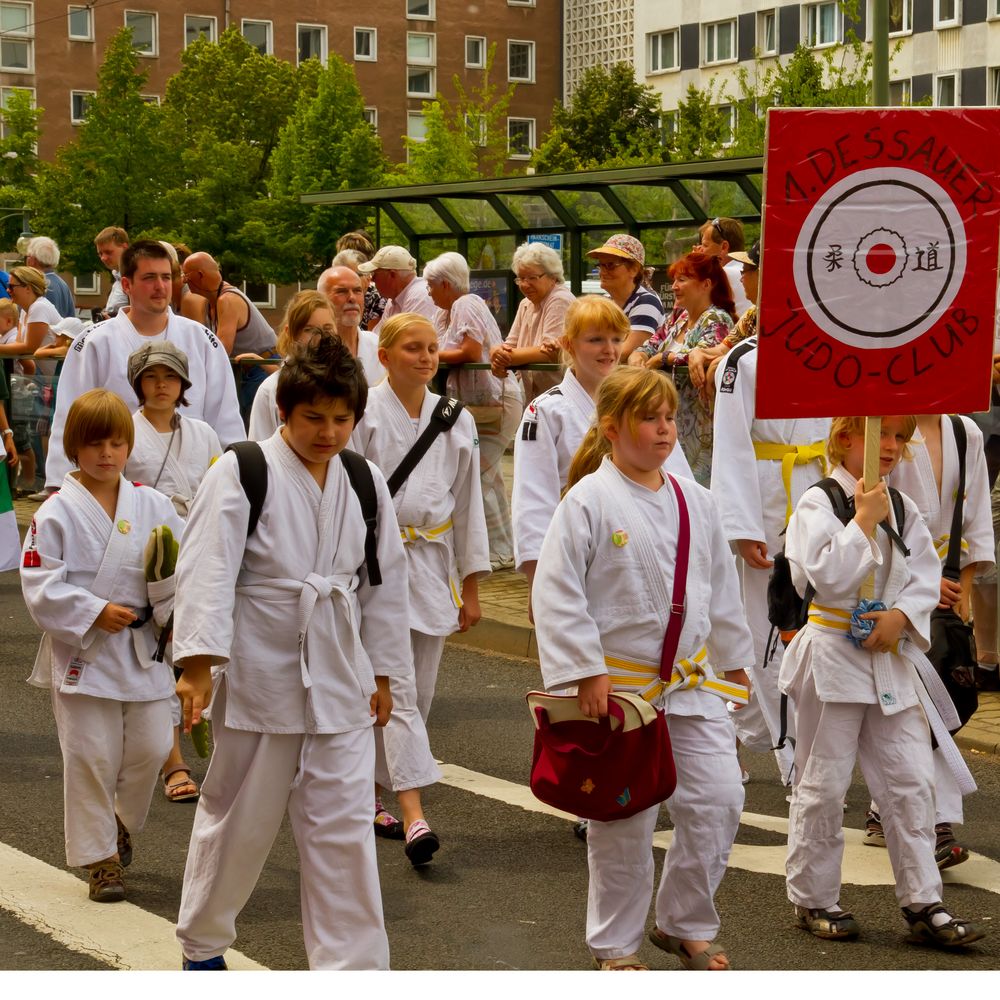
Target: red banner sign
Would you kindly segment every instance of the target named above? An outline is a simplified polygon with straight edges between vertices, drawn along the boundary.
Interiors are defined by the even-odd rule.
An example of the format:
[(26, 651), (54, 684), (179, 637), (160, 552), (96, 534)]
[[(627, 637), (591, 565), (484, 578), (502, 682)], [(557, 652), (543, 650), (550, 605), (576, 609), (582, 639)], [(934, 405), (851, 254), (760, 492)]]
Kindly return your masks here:
[(970, 412), (989, 409), (1000, 230), (1000, 109), (769, 109), (765, 168), (756, 410), (758, 418)]

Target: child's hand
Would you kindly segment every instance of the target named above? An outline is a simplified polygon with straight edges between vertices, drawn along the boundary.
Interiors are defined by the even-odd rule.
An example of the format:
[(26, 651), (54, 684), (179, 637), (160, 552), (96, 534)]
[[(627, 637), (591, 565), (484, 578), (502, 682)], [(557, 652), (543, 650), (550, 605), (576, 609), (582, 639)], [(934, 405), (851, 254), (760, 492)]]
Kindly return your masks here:
[(736, 543), (737, 552), (750, 567), (758, 569), (768, 569), (773, 567), (773, 562), (767, 559), (768, 552), (766, 543), (747, 539), (738, 539)]
[(578, 704), (584, 715), (592, 718), (608, 716), (608, 696), (613, 688), (608, 674), (599, 674), (582, 680), (578, 687)]
[(212, 681), (210, 659), (206, 657), (193, 657), (183, 662), (183, 671), (176, 684), (176, 694), (181, 703), (183, 733), (190, 734), (193, 726), (201, 721), (202, 712), (210, 705), (212, 690)]
[[(747, 688), (748, 693), (750, 692), (751, 684), (749, 677), (745, 669), (741, 669), (725, 671), (723, 675), (726, 681), (730, 683), (742, 685)], [(733, 704), (734, 711), (741, 710), (747, 706), (739, 704)]]
[(862, 529), (866, 537), (871, 537), (877, 524), (888, 517), (889, 511), (889, 501), (888, 488), (884, 482), (879, 481), (873, 490), (866, 492), (864, 489), (863, 480), (859, 479), (854, 494), (856, 514), (854, 519)]
[(389, 720), (393, 705), (393, 701), (390, 689), (389, 678), (384, 676), (375, 676), (377, 691), (371, 696), (370, 705), (370, 715), (376, 719), (375, 723), (376, 727), (384, 727)]
[(940, 587), (940, 599), (939, 608), (952, 608), (962, 599), (962, 589), (959, 582), (942, 577)]
[(102, 610), (93, 624), (102, 630), (111, 634), (115, 634), (121, 631), (137, 618), (136, 614), (127, 608), (108, 602)]
[(467, 587), (468, 580), (463, 584), (462, 593), (463, 606), (459, 610), (459, 632), (465, 632), (481, 620), (481, 608), (478, 596), (478, 586)]
[(876, 621), (872, 632), (866, 640), (862, 643), (862, 647), (871, 652), (888, 652), (892, 651), (909, 622), (905, 614), (899, 610), (894, 609), (887, 611), (876, 611), (863, 614), (858, 617)]

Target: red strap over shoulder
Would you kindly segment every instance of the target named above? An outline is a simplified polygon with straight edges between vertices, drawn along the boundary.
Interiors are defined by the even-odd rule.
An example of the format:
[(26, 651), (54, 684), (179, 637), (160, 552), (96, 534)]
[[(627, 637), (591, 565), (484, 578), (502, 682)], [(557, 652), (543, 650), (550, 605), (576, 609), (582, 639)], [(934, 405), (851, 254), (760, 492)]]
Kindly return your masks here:
[(684, 493), (672, 475), (664, 473), (673, 490), (678, 504), (678, 540), (670, 612), (661, 653), (660, 678), (668, 682), (672, 674), (683, 623), (684, 607), (690, 548), (690, 519)]

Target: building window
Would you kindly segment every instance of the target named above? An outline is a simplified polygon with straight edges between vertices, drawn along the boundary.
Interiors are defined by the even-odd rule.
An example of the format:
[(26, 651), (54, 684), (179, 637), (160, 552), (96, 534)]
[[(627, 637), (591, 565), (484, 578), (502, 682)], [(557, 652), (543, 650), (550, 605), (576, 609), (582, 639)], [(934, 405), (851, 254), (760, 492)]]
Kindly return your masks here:
[(536, 7), (536, 0), (507, 0), (508, 6)]
[(354, 32), (354, 45), (355, 61), (377, 61), (377, 29), (369, 27), (355, 27)]
[(327, 56), (327, 28), (321, 25), (297, 24), (298, 50), (298, 63), (300, 64), (310, 58), (315, 58), (325, 64)]
[(513, 118), (508, 118), (507, 122), (508, 138), (508, 156), (512, 159), (530, 159), (532, 151), (535, 147), (535, 119)]
[(484, 68), (486, 57), (486, 38), (481, 36), (465, 36), (465, 64), (466, 68)]
[(150, 105), (159, 106), (161, 102), (160, 96), (156, 94), (140, 94), (141, 99), (145, 104)]
[(651, 74), (679, 69), (679, 29), (673, 29), (668, 31), (652, 34), (648, 36), (647, 74)]
[(935, 28), (958, 26), (960, 22), (959, 15), (959, 0), (934, 0), (934, 24)]
[(912, 22), (913, 0), (889, 0), (889, 36), (908, 33), (912, 32)]
[(1000, 0), (990, 0), (989, 15), (990, 18), (1000, 18)]
[(805, 43), (809, 48), (816, 48), (835, 44), (840, 40), (838, 4), (834, 0), (830, 2), (817, 3), (806, 5), (805, 16), (806, 20)]
[(217, 40), (217, 20), (215, 16), (185, 15), (185, 48), (200, 38), (213, 43)]
[(157, 15), (153, 13), (134, 11), (124, 11), (125, 26), (132, 30), (132, 42), (134, 50), (141, 55), (153, 57), (157, 55)]
[(957, 107), (959, 102), (958, 74), (944, 74), (936, 77), (935, 96), (935, 107)]
[(68, 38), (71, 40), (94, 41), (93, 24), (93, 15), (90, 7), (82, 6), (68, 6)]
[[(9, 87), (2, 87), (0, 90), (0, 109), (6, 109), (12, 96), (19, 91), (27, 93), (30, 98), (30, 105), (35, 108), (35, 88)], [(7, 125), (5, 116), (0, 115), (0, 138), (7, 138)]]
[(912, 91), (910, 79), (900, 79), (902, 80), (890, 81), (889, 88), (889, 95), (890, 105), (895, 106), (909, 106), (912, 102)]
[(471, 142), (480, 147), (486, 147), (488, 138), (488, 121), (486, 115), (479, 115), (465, 114), (464, 118), (467, 134)]
[(435, 72), (433, 68), (407, 66), (407, 95), (411, 97), (433, 97), (435, 92)]
[(768, 10), (759, 13), (757, 19), (757, 46), (761, 55), (777, 55), (777, 20), (775, 10)]
[(16, 72), (33, 72), (33, 40), (34, 28), (33, 5), (28, 3), (0, 3), (0, 66), (0, 70)]
[(407, 137), (412, 140), (417, 141), (423, 141), (426, 137), (426, 126), (425, 117), (422, 112), (407, 112)]
[(708, 64), (736, 60), (736, 20), (727, 20), (706, 25), (704, 29), (704, 56), (703, 63)]
[(272, 309), (276, 308), (276, 285), (264, 282), (243, 281), (242, 290), (254, 305), (260, 308)]
[(369, 107), (371, 106), (363, 108), (363, 116), (365, 121), (370, 125), (373, 130), (377, 131), (378, 123), (378, 112), (376, 107)]
[(721, 120), (720, 137), (720, 146), (726, 147), (732, 146), (735, 140), (736, 124), (736, 109), (734, 105), (728, 104), (718, 106)]
[(407, 62), (413, 64), (434, 65), (436, 61), (435, 54), (435, 34), (407, 32)]
[(241, 23), (241, 33), (246, 41), (264, 55), (269, 55), (273, 53), (272, 29), (272, 22), (243, 19)]
[(1000, 67), (993, 67), (989, 69), (987, 101), (988, 105), (994, 107), (1000, 107)]
[(88, 106), (91, 100), (95, 95), (95, 91), (70, 91), (71, 105), (71, 124), (79, 124), (83, 122), (86, 116)]
[(418, 19), (435, 19), (435, 0), (407, 0), (407, 17)]
[(508, 40), (508, 80), (512, 82), (535, 83), (535, 43), (531, 41), (520, 41)]
[(92, 272), (88, 274), (74, 276), (73, 281), (73, 289), (75, 295), (96, 295), (100, 294), (101, 288), (101, 273)]

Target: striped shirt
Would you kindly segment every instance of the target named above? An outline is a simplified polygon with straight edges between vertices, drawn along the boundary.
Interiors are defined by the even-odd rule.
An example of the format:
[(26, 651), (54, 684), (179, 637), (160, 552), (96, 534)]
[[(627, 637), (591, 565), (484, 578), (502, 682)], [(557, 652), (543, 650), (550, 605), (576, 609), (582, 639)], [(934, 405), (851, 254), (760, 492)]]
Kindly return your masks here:
[(623, 310), (629, 318), (631, 329), (644, 331), (649, 337), (664, 323), (665, 313), (660, 297), (654, 292), (641, 285), (636, 288), (623, 306)]

